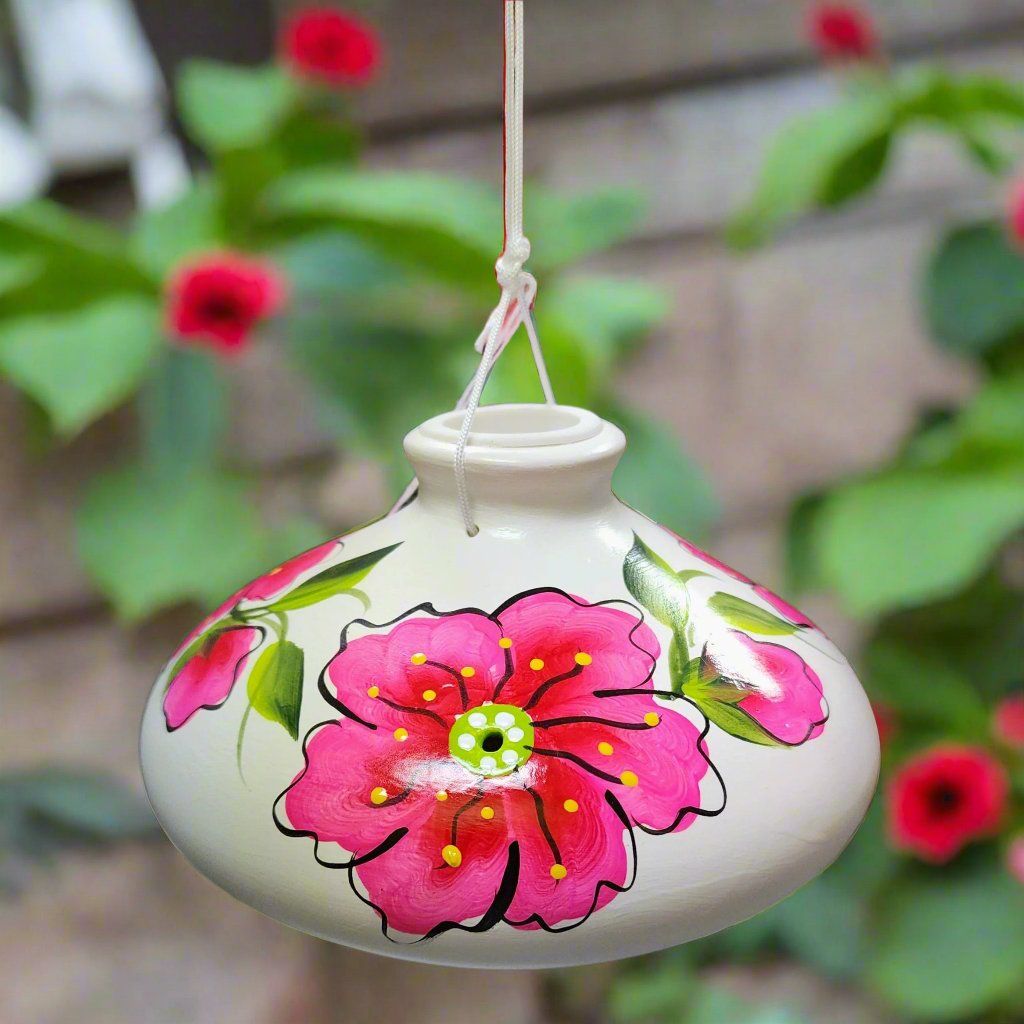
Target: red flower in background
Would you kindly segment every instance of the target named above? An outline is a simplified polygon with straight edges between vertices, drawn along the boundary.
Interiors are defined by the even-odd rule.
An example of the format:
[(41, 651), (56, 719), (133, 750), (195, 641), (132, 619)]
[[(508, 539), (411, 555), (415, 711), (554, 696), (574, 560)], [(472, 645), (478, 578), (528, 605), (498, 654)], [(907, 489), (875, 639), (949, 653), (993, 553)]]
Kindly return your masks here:
[(1014, 838), (1011, 842), (1007, 852), (1007, 864), (1012, 875), (1024, 886), (1024, 832)]
[(982, 748), (946, 745), (935, 747), (908, 761), (891, 779), (887, 792), (888, 832), (895, 845), (934, 863), (946, 863), (971, 841), (990, 835), (998, 829), (1006, 808), (1009, 792), (1007, 775), (1001, 764)]
[(1008, 194), (1007, 217), (1008, 225), (1011, 236), (1018, 244), (1024, 246), (1024, 178), (1018, 178), (1011, 186)]
[(218, 253), (183, 264), (173, 275), (168, 284), (167, 318), (170, 331), (183, 341), (205, 345), (225, 353), (244, 347), (256, 325), (283, 307), (287, 292), (285, 281), (270, 264), (233, 253)]
[(853, 4), (816, 4), (809, 13), (807, 24), (808, 35), (820, 54), (827, 59), (863, 60), (876, 54), (878, 46), (876, 29), (870, 16), (866, 11)]
[(1009, 747), (1019, 750), (1024, 751), (1024, 693), (1020, 693), (1009, 696), (999, 703), (995, 709), (993, 717), (993, 732), (997, 739)]
[(898, 731), (899, 723), (892, 709), (880, 702), (872, 701), (871, 706), (879, 736), (880, 745), (883, 750)]
[(297, 12), (286, 21), (281, 34), (280, 47), (282, 58), (297, 76), (337, 87), (363, 85), (371, 79), (380, 62), (380, 49), (377, 37), (369, 27), (355, 17), (330, 8), (306, 8)]

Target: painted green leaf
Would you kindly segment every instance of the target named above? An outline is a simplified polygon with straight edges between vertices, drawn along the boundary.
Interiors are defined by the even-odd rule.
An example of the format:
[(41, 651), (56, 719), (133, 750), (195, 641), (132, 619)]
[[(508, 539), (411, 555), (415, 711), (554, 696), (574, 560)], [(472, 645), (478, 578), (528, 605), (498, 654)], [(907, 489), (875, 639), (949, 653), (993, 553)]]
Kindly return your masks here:
[(268, 607), (275, 612), (288, 612), (307, 607), (350, 590), (363, 580), (382, 559), (398, 548), (400, 543), (354, 558), (319, 573)]
[(682, 632), (688, 619), (688, 597), (684, 585), (668, 564), (651, 550), (635, 533), (634, 544), (624, 560), (623, 572), (626, 587), (637, 602), (658, 620), (678, 634)]
[(766, 746), (784, 746), (778, 740), (766, 731), (749, 715), (735, 705), (697, 694), (691, 697), (709, 720), (735, 738)]
[(269, 645), (261, 654), (250, 672), (247, 687), (250, 704), (264, 719), (281, 724), (293, 739), (298, 739), (304, 674), (304, 651), (291, 641), (283, 640)]
[(213, 152), (257, 145), (267, 140), (290, 111), (298, 95), (298, 86), (284, 69), (274, 65), (244, 67), (203, 60), (192, 60), (179, 73), (177, 88), (179, 111), (188, 133), (200, 145)]
[(709, 599), (708, 604), (710, 608), (733, 628), (760, 635), (771, 636), (784, 636), (794, 634), (799, 629), (794, 624), (754, 604), (736, 596), (719, 591)]
[(13, 318), (0, 326), (0, 372), (44, 407), (56, 431), (66, 437), (74, 435), (99, 416), (121, 403), (142, 383), (161, 342), (156, 304), (140, 297), (108, 298), (80, 311)]
[(938, 1022), (973, 1019), (989, 1007), (1019, 991), (1024, 983), (1024, 890), (1000, 865), (986, 859), (969, 872), (947, 870), (900, 881), (889, 894), (869, 949), (867, 977), (874, 990), (894, 1008), (914, 1019)]

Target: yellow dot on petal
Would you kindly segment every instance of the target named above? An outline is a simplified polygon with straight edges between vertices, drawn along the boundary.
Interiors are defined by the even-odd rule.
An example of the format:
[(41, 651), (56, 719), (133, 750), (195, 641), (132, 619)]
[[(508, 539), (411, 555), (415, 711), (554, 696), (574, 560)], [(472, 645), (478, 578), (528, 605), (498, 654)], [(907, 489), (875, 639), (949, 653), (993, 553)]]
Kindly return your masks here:
[(649, 712), (644, 715), (644, 720), (647, 725), (653, 727), (658, 725), (661, 720), (659, 715), (653, 712)]
[(639, 782), (638, 776), (631, 771), (626, 770), (620, 777), (622, 784), (628, 787), (636, 787)]
[(456, 868), (460, 866), (462, 862), (462, 854), (459, 848), (454, 845), (446, 845), (442, 851), (442, 859), (451, 867)]
[(579, 806), (576, 800), (570, 798), (564, 801), (563, 806), (564, 810), (569, 813), (575, 813), (579, 810)]
[(283, 571), (284, 567), (283, 566), (279, 566), (270, 571), (269, 576), (275, 576), (279, 574)]
[(533, 658), (529, 664), (531, 669), (535, 671), (539, 671), (543, 669), (545, 665), (544, 660), (537, 658)]
[(379, 687), (375, 686), (370, 686), (367, 691), (367, 696), (372, 699), (374, 699), (378, 697), (380, 693)]
[(380, 805), (386, 802), (388, 798), (388, 793), (383, 787), (379, 787), (372, 790), (370, 798), (372, 803), (376, 805)]
[(423, 653), (416, 653), (411, 656), (411, 663), (415, 665), (420, 665), (424, 664), (427, 660), (427, 656)]
[(592, 656), (586, 653), (580, 652), (575, 655), (576, 664), (582, 666), (589, 666), (593, 660)]
[(436, 799), (441, 802), (447, 801), (448, 797), (448, 793), (443, 790), (436, 793)]
[(556, 863), (551, 867), (550, 871), (551, 877), (557, 880), (564, 879), (568, 873), (567, 869), (564, 865)]
[(409, 735), (408, 730), (401, 727), (396, 729), (393, 734), (395, 739), (400, 742), (403, 742), (408, 739)]
[(511, 648), (512, 644), (512, 640), (506, 637), (502, 637), (499, 641), (499, 646), (503, 649), (507, 649)]
[(614, 753), (614, 749), (613, 744), (603, 741), (598, 744), (598, 750), (602, 755), (609, 756)]
[(487, 820), (493, 819), (495, 813), (493, 809), (489, 806), (485, 806), (480, 810), (481, 817)]
[(465, 678), (472, 678), (476, 673), (475, 669), (469, 666), (461, 668), (461, 675)]
[(424, 691), (422, 696), (425, 701), (430, 702), (434, 701), (437, 697), (436, 691), (429, 689)]

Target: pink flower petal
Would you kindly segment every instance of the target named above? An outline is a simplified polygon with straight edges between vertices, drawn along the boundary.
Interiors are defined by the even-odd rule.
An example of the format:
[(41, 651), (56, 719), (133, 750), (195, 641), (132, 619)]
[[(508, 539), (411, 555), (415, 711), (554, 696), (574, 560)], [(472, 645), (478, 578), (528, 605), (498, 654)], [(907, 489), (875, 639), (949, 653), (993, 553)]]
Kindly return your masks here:
[(221, 632), (197, 654), (190, 658), (170, 683), (164, 698), (163, 707), (168, 730), (178, 729), (201, 709), (215, 709), (225, 702), (244, 667), (249, 655), (262, 638), (262, 632), (256, 628), (238, 627)]
[(339, 542), (334, 539), (299, 555), (284, 563), (244, 588), (242, 595), (246, 599), (252, 601), (270, 601), (291, 588), (297, 579), (308, 571), (319, 566), (334, 552), (338, 550)]

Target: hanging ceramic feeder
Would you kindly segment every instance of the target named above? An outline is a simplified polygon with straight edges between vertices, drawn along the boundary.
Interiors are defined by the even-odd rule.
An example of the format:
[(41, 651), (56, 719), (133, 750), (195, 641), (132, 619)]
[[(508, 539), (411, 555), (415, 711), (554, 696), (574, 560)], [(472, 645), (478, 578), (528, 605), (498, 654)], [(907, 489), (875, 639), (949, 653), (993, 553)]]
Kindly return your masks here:
[[(784, 601), (614, 498), (610, 478), (626, 446), (622, 431), (588, 411), (554, 404), (530, 313), (536, 283), (522, 268), (530, 249), (522, 232), (522, 1), (506, 7), (506, 252), (497, 266), (503, 295), (479, 342), (482, 364), (459, 408), (417, 427), (404, 442), (418, 483), (391, 516), (289, 561), (231, 597), (187, 638), (156, 683), (142, 725), (142, 761), (147, 790), (163, 826), (184, 854), (217, 884), (257, 909), (315, 935), (378, 953), (466, 966), (549, 967), (631, 956), (700, 937), (763, 911), (821, 872), (844, 849), (866, 810), (878, 779), (878, 739), (869, 703), (846, 661), (812, 622)], [(549, 404), (478, 407), (493, 362), (521, 324), (529, 333)]]

